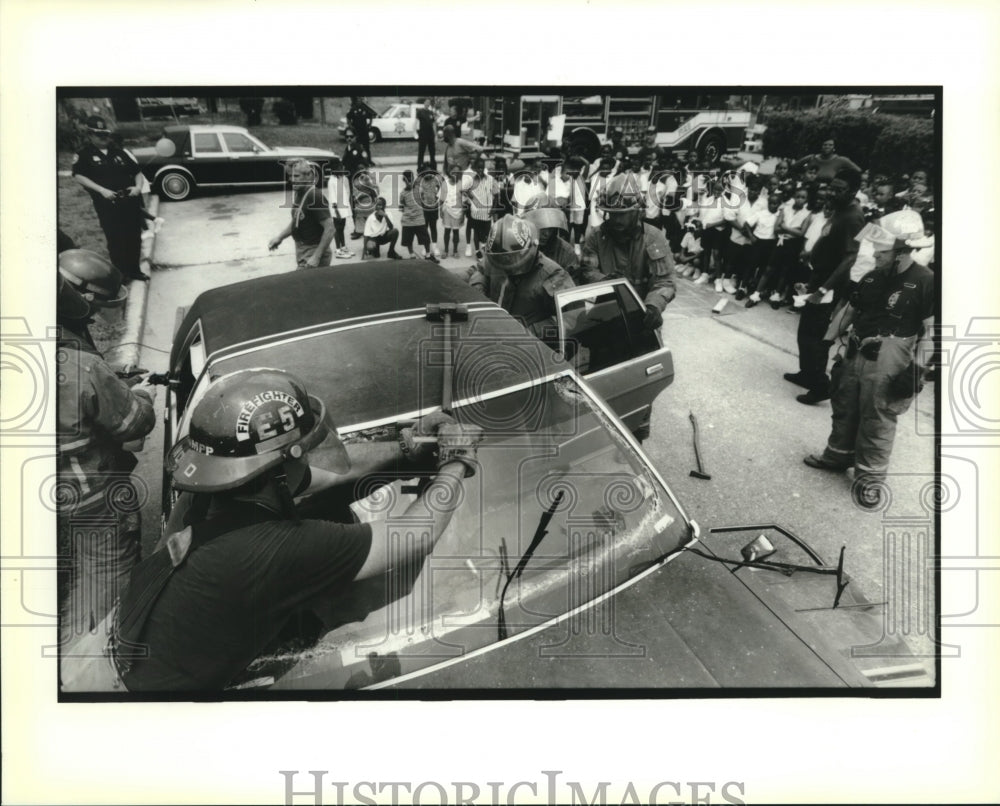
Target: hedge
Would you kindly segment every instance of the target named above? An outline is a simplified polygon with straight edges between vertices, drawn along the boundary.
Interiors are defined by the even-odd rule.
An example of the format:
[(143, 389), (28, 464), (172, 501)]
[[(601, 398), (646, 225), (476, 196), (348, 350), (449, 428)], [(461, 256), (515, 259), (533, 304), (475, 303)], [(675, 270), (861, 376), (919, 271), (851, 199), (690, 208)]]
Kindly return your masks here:
[(796, 158), (819, 152), (823, 141), (831, 137), (835, 140), (837, 153), (849, 158), (873, 174), (883, 173), (894, 177), (921, 168), (928, 170), (932, 176), (937, 173), (934, 138), (934, 121), (921, 118), (832, 109), (819, 109), (802, 112), (771, 112), (766, 119), (767, 127), (763, 136), (763, 151), (765, 156)]

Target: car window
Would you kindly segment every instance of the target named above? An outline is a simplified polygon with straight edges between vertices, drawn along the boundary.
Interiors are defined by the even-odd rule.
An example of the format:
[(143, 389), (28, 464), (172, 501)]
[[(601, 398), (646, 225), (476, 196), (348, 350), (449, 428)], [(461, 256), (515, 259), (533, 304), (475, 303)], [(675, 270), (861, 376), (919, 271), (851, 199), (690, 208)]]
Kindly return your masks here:
[(659, 349), (660, 345), (654, 332), (643, 328), (644, 307), (626, 283), (618, 283), (610, 286), (601, 286), (586, 297), (579, 297), (580, 292), (574, 292), (562, 306), (560, 315), (565, 329), (565, 353), (567, 358), (575, 361), (577, 369), (581, 374), (593, 373)]
[(409, 107), (400, 107), (396, 113), (396, 117), (401, 118), (407, 118), (410, 116), (410, 112)]
[(194, 145), (195, 153), (199, 154), (214, 153), (222, 153), (222, 147), (219, 141), (217, 134), (213, 132), (199, 132), (194, 134)]
[[(425, 316), (421, 313), (397, 321), (381, 322), (373, 326), (297, 338), (215, 361), (210, 371), (216, 375), (248, 367), (267, 366), (280, 367), (308, 381), (310, 392), (323, 399), (340, 428), (362, 423), (393, 421), (401, 414), (440, 406), (442, 377), (440, 338), (431, 337)], [(557, 356), (504, 312), (477, 312), (467, 327), (483, 327), (488, 336), (467, 338), (456, 348), (456, 399), (467, 395), (466, 388), (490, 392), (525, 379), (524, 343), (532, 351), (527, 358), (537, 363)], [(497, 343), (505, 338), (513, 342), (508, 345)]]
[(244, 134), (233, 132), (223, 132), (222, 136), (228, 151), (233, 152), (246, 152), (253, 153), (257, 144)]

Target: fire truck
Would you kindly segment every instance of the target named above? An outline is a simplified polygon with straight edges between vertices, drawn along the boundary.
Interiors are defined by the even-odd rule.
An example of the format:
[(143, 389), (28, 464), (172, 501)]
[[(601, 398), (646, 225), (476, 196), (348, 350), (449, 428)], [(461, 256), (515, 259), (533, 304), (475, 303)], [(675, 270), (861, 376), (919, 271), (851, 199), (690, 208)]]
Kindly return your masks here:
[(671, 153), (695, 149), (703, 161), (716, 163), (723, 154), (740, 150), (753, 121), (747, 97), (738, 95), (677, 92), (663, 95), (533, 95), (499, 96), (482, 99), (479, 118), (486, 145), (492, 149), (513, 155), (547, 150), (565, 140), (575, 152), (590, 160), (597, 159), (602, 144), (609, 141), (615, 128), (621, 128), (631, 151), (635, 151), (643, 144), (649, 125), (656, 127), (656, 145)]

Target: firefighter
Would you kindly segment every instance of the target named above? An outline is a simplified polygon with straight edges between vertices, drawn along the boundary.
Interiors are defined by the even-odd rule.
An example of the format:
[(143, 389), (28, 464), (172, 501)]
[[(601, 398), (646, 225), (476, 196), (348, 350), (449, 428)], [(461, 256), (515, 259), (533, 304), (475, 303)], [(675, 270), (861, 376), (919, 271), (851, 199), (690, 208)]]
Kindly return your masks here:
[(61, 635), (65, 643), (94, 629), (112, 606), (140, 555), (140, 513), (142, 486), (130, 475), (138, 460), (123, 446), (148, 434), (155, 425), (152, 388), (145, 377), (131, 388), (103, 359), (94, 344), (87, 326), (102, 309), (120, 307), (126, 301), (120, 274), (113, 265), (91, 251), (75, 249), (59, 253), (57, 320), (61, 330), (57, 343), (59, 385), (57, 397), (58, 505), (57, 522), (61, 556), (73, 558), (69, 566), (60, 568), (62, 578)]
[[(386, 521), (360, 523), (339, 507), (344, 477), (352, 468), (351, 459), (322, 403), (294, 375), (278, 369), (248, 368), (218, 378), (194, 407), (188, 434), (175, 445), (164, 464), (176, 487), (194, 496), (186, 528), (167, 536), (164, 547), (136, 567), (118, 613), (112, 658), (128, 691), (207, 691), (224, 689), (277, 638), (289, 619), (303, 611), (313, 611), (355, 580), (375, 578), (403, 565), (419, 564), (434, 546), (465, 497), (463, 483), (477, 471), (476, 447), (483, 434), (478, 426), (463, 425), (437, 411), (400, 432), (399, 460), (431, 481), (403, 517), (427, 519), (427, 539), (398, 545)], [(324, 467), (310, 467), (309, 452), (322, 444)], [(424, 442), (416, 437), (436, 437), (437, 455)], [(299, 494), (308, 494), (308, 501), (294, 501)]]
[(575, 286), (572, 278), (561, 266), (544, 255), (539, 249), (539, 235), (536, 226), (525, 219), (508, 214), (493, 224), (486, 243), (481, 268), (473, 272), (469, 282), (523, 323), (526, 328), (544, 341), (555, 346), (558, 342), (554, 296), (557, 291)]
[(620, 277), (628, 279), (644, 301), (646, 313), (643, 324), (648, 329), (658, 329), (662, 324), (662, 312), (675, 295), (673, 260), (666, 238), (660, 230), (642, 222), (641, 218), (646, 203), (635, 175), (621, 174), (609, 180), (604, 191), (596, 201), (599, 210), (605, 214), (605, 221), (587, 235), (582, 251), (581, 281), (585, 283)]
[(580, 260), (567, 239), (569, 232), (565, 213), (556, 205), (546, 199), (539, 206), (526, 212), (523, 218), (535, 225), (539, 234), (539, 249), (542, 254), (562, 267), (575, 282), (579, 282)]
[(910, 209), (889, 214), (866, 226), (856, 238), (872, 240), (876, 267), (862, 277), (851, 299), (845, 355), (836, 357), (832, 372), (832, 429), (823, 453), (806, 456), (803, 461), (811, 467), (839, 472), (853, 466), (856, 472), (852, 492), (856, 504), (867, 509), (881, 507), (885, 499), (885, 479), (892, 450), (898, 416), (906, 411), (922, 386), (933, 351), (934, 274), (930, 270), (914, 262), (912, 252), (924, 234), (921, 216)]

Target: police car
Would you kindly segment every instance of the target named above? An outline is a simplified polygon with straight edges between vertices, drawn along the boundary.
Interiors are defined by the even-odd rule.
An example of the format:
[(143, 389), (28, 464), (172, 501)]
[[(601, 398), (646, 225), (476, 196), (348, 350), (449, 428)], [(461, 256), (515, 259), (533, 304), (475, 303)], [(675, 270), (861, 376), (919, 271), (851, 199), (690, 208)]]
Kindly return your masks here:
[[(416, 139), (418, 124), (416, 113), (422, 104), (405, 101), (389, 105), (386, 109), (379, 113), (368, 107), (373, 117), (370, 129), (370, 140), (375, 143), (388, 139)], [(346, 116), (338, 122), (338, 133), (343, 138), (348, 127)], [(446, 116), (435, 110), (436, 131), (442, 126)]]

